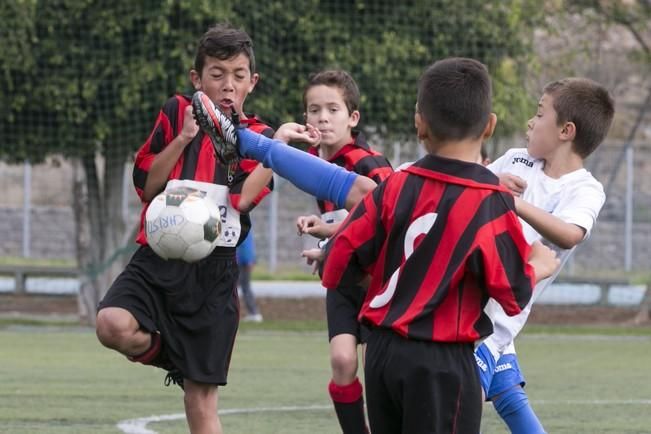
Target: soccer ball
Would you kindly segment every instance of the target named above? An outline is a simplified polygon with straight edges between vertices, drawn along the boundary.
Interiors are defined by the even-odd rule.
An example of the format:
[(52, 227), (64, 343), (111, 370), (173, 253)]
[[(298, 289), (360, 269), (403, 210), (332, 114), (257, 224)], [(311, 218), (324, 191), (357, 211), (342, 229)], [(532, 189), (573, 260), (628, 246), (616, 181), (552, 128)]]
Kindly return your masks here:
[(205, 197), (205, 192), (186, 187), (180, 187), (171, 189), (160, 194), (152, 200), (146, 212), (145, 219), (145, 232), (148, 243), (155, 253), (164, 259), (181, 259), (187, 262), (195, 262), (209, 255), (215, 249), (221, 230), (220, 212), (217, 205)]

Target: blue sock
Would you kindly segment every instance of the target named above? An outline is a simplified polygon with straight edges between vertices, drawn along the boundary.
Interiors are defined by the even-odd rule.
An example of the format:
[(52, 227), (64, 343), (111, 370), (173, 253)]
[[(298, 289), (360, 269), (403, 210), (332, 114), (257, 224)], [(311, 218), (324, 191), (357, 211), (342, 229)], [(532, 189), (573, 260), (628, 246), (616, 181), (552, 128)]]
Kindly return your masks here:
[(545, 430), (535, 414), (529, 403), (528, 398), (523, 388), (518, 385), (507, 390), (492, 399), (494, 407), (509, 428), (512, 434), (545, 434)]
[(237, 129), (239, 151), (243, 156), (262, 162), (264, 166), (271, 169), (280, 176), (292, 182), (297, 188), (322, 200), (326, 200), (335, 203), (338, 208), (343, 208), (351, 188), (358, 175), (312, 155), (287, 145), (280, 141), (271, 139), (247, 129)]

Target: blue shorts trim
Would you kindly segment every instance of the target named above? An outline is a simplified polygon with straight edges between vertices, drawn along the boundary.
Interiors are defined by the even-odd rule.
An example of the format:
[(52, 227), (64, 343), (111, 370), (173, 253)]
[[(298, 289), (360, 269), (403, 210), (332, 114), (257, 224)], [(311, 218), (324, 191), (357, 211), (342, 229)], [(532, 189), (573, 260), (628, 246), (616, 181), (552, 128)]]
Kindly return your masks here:
[(478, 372), (482, 388), (486, 396), (488, 396), (487, 390), (488, 391), (494, 374), (496, 365), (493, 357), (486, 345), (483, 343), (476, 348), (474, 353)]
[(490, 386), (486, 395), (488, 399), (490, 399), (517, 385), (524, 387), (526, 382), (519, 366), (518, 359), (516, 354), (506, 354), (501, 356), (496, 365)]

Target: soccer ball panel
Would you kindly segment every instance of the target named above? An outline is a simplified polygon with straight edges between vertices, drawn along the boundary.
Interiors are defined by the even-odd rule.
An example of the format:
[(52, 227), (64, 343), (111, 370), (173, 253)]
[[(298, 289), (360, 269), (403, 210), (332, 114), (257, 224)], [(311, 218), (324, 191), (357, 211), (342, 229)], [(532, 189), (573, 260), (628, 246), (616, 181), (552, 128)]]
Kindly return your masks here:
[(204, 240), (204, 232), (203, 225), (192, 221), (188, 219), (184, 225), (180, 229), (179, 234), (182, 239), (189, 245), (200, 242)]
[(195, 262), (204, 258), (210, 254), (214, 248), (214, 245), (207, 241), (203, 240), (189, 246), (183, 255), (182, 259), (188, 262)]
[(203, 226), (204, 234), (204, 239), (212, 243), (217, 240), (221, 232), (221, 221), (218, 215), (217, 217), (210, 217)]
[(155, 248), (152, 246), (153, 250), (165, 259), (174, 259), (181, 258), (185, 253), (189, 245), (179, 235), (168, 233), (162, 235)]
[(188, 196), (180, 205), (180, 207), (183, 211), (188, 220), (194, 223), (201, 225), (207, 221), (210, 217), (210, 211), (207, 205), (208, 201), (202, 198), (195, 196)]

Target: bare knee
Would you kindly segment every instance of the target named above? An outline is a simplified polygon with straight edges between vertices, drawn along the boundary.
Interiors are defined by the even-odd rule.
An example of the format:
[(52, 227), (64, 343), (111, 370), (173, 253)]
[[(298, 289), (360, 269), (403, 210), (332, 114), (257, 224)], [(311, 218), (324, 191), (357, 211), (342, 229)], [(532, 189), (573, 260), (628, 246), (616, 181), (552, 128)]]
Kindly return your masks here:
[(214, 385), (203, 383), (199, 383), (189, 380), (184, 381), (185, 388), (184, 403), (192, 408), (201, 408), (208, 407), (210, 411), (214, 411), (217, 405), (217, 387)]
[(332, 348), (330, 360), (334, 379), (337, 384), (347, 384), (353, 381), (357, 374), (358, 362), (356, 347), (347, 347)]
[(139, 325), (131, 313), (124, 309), (120, 308), (105, 308), (98, 311), (96, 322), (96, 334), (100, 342), (105, 346), (112, 349), (120, 350), (126, 346), (129, 340), (133, 338), (134, 334), (138, 331)]

